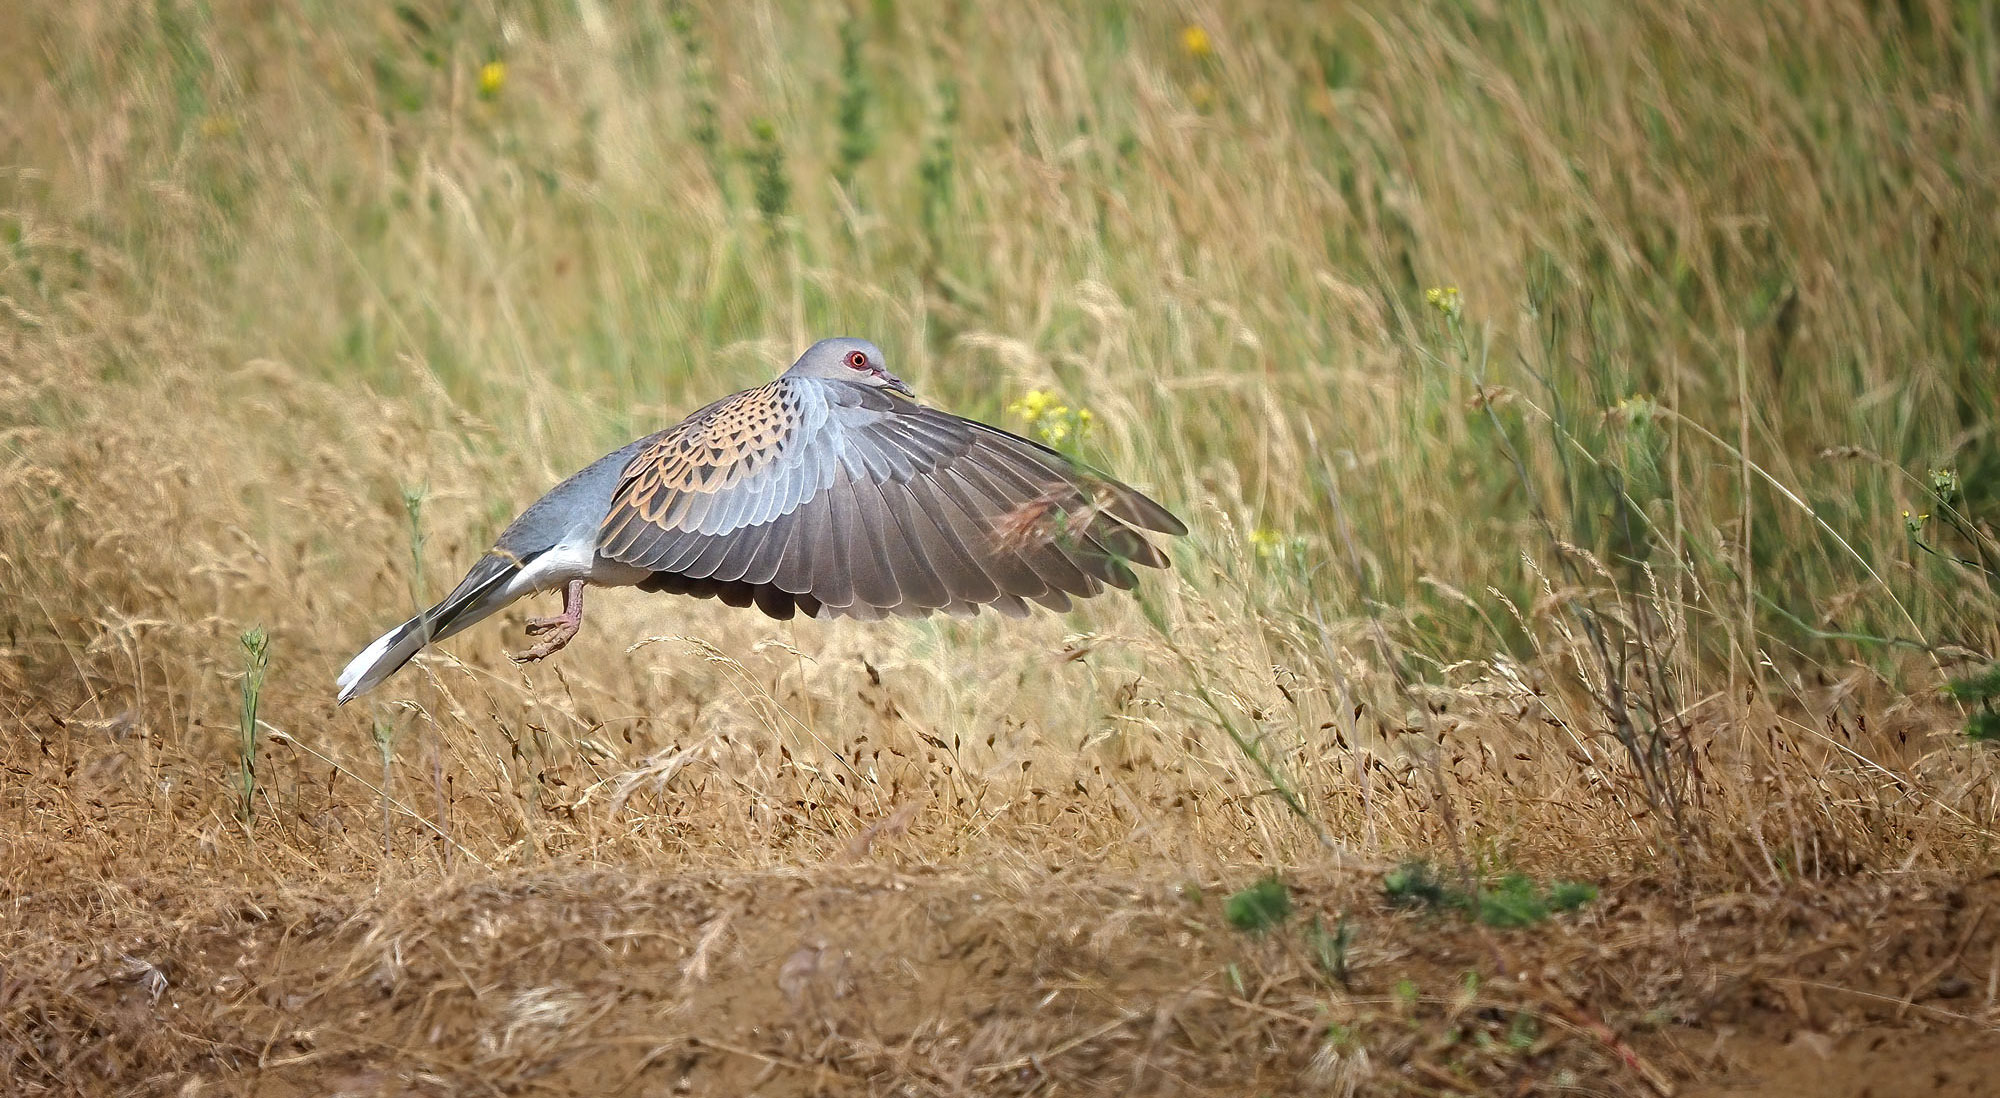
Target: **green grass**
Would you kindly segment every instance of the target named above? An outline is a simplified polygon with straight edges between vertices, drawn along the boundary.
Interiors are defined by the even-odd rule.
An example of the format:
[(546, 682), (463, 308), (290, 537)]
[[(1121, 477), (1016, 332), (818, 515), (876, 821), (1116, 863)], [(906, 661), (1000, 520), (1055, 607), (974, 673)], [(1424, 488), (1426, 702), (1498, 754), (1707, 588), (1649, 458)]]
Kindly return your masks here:
[(1292, 909), (1289, 890), (1285, 884), (1274, 875), (1230, 895), (1225, 902), (1224, 909), (1225, 917), (1231, 926), (1245, 932), (1260, 933), (1273, 929), (1289, 917)]
[(262, 628), (254, 628), (242, 634), (240, 640), (243, 651), (244, 669), (241, 683), (238, 733), (238, 816), (246, 827), (253, 821), (257, 787), (256, 770), (258, 750), (258, 713), (264, 681), (269, 667), (269, 638)]
[(1952, 681), (1946, 685), (1946, 695), (1963, 704), (1979, 706), (1967, 718), (1965, 731), (1968, 739), (1977, 742), (1989, 742), (2000, 741), (2000, 712), (1993, 707), (2000, 698), (2000, 664), (1996, 664), (1980, 674)]
[(1597, 886), (1587, 883), (1555, 879), (1543, 885), (1524, 873), (1510, 872), (1489, 880), (1472, 882), (1469, 888), (1447, 882), (1425, 861), (1406, 862), (1387, 873), (1383, 880), (1383, 893), (1393, 905), (1428, 910), (1456, 910), (1468, 914), (1484, 925), (1501, 928), (1531, 927), (1548, 919), (1551, 915), (1579, 909), (1598, 898)]

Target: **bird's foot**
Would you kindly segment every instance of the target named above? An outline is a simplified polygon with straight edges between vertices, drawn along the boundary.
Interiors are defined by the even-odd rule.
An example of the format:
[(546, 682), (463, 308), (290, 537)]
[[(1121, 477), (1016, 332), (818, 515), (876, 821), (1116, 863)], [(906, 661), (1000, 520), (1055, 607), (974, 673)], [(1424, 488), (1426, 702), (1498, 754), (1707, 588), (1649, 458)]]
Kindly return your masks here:
[(509, 658), (516, 663), (539, 661), (562, 649), (576, 636), (580, 629), (583, 614), (582, 597), (584, 582), (578, 579), (566, 587), (563, 613), (556, 616), (532, 618), (526, 624), (526, 632), (531, 636), (546, 635), (544, 639), (523, 652), (509, 654)]
[(561, 623), (559, 619), (540, 619), (556, 621), (549, 636), (526, 650), (516, 653), (509, 653), (509, 659), (517, 663), (538, 661), (547, 657), (562, 649), (578, 633), (578, 626), (571, 624)]

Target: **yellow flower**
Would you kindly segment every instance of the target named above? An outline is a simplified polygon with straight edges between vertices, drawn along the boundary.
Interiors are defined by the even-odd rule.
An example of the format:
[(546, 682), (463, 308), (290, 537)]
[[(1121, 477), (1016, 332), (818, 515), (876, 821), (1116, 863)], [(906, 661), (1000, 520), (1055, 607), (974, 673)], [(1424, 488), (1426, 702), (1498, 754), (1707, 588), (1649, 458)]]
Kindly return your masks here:
[(491, 98), (497, 95), (504, 86), (507, 78), (507, 69), (504, 61), (494, 60), (486, 63), (480, 68), (478, 75), (479, 92), (482, 97)]
[(1425, 296), (1426, 302), (1442, 315), (1450, 319), (1455, 319), (1462, 314), (1462, 300), (1459, 289), (1454, 286), (1434, 287), (1427, 290)]
[(1213, 54), (1212, 42), (1205, 29), (1198, 25), (1188, 25), (1180, 32), (1180, 40), (1184, 50), (1189, 56), (1198, 60), (1207, 58)]
[(1022, 419), (1037, 437), (1048, 445), (1055, 446), (1071, 439), (1081, 439), (1087, 432), (1094, 418), (1090, 410), (1082, 407), (1072, 408), (1060, 402), (1054, 393), (1042, 390), (1030, 390), (1008, 406), (1008, 411)]
[(1619, 400), (1609, 414), (1610, 421), (1627, 425), (1642, 425), (1651, 421), (1658, 413), (1659, 407), (1656, 401), (1644, 394), (1637, 394)]
[(1034, 389), (1027, 392), (1021, 397), (1009, 405), (1008, 411), (1032, 425), (1048, 413), (1051, 408), (1058, 407), (1054, 394), (1044, 390)]
[(1248, 536), (1248, 541), (1260, 559), (1270, 559), (1281, 554), (1285, 548), (1285, 538), (1275, 530), (1260, 527), (1252, 530)]

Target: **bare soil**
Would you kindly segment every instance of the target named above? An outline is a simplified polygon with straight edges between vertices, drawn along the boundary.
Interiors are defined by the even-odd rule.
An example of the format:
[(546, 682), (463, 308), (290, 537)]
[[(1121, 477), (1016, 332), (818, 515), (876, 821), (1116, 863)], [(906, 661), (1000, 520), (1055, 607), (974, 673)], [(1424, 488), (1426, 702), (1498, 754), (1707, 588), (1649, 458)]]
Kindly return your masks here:
[(2000, 1088), (2000, 1039), (1990, 1032), (1918, 1031), (1890, 1024), (1868, 1026), (1839, 1038), (1800, 1029), (1788, 1040), (1738, 1036), (1729, 1042), (1725, 1067), (1684, 1091), (1688, 1098), (1895, 1098), (1920, 1095), (1941, 1098), (1985, 1098)]
[[(1388, 904), (1374, 874), (1327, 869), (1294, 878), (1291, 918), (1266, 934), (1232, 929), (1222, 913), (1228, 882), (1112, 873), (1084, 865), (953, 869), (853, 862), (753, 872), (656, 874), (558, 867), (441, 884), (394, 881), (330, 893), (83, 875), (51, 861), (37, 881), (18, 873), (4, 894), (10, 928), (0, 992), (0, 1064), (10, 1093), (322, 1095), (1402, 1094), (1973, 1095), (1993, 1094), (2000, 1044), (1992, 1027), (2000, 882), (1880, 876), (1798, 888), (1783, 897), (1722, 894), (1680, 904), (1657, 881), (1627, 880), (1583, 911), (1528, 929), (1498, 930)], [(1328, 933), (1344, 919), (1352, 940), (1342, 955)]]

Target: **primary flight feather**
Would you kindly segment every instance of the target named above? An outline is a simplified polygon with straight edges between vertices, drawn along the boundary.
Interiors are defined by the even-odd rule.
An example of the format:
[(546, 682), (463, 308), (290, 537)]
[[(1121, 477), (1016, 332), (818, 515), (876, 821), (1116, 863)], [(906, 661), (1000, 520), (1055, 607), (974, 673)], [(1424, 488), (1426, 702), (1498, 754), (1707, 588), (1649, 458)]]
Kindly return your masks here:
[(374, 688), (431, 642), (444, 639), (532, 593), (562, 589), (563, 613), (529, 620), (527, 632), (544, 638), (515, 660), (542, 659), (566, 645), (581, 625), (584, 586), (629, 586), (756, 606), (771, 617), (923, 617), (935, 611), (966, 615), (985, 605), (1021, 617), (1031, 601), (1059, 611), (1110, 586), (1133, 587), (1132, 564), (1165, 568), (1166, 558), (1139, 531), (1184, 535), (1186, 527), (1160, 505), (1125, 484), (1086, 472), (1056, 451), (997, 428), (922, 406), (868, 341), (844, 338), (816, 343), (776, 380), (716, 401), (673, 427), (629, 444), (562, 482), (521, 514), (444, 600), (375, 640), (339, 673), (339, 702)]

